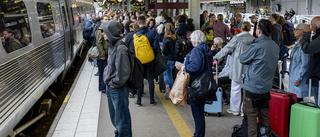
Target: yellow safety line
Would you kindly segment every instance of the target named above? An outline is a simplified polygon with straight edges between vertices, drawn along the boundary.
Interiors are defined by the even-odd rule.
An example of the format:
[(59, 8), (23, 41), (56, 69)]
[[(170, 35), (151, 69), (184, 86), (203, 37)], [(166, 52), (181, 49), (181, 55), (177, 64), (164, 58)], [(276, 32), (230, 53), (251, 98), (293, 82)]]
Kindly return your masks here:
[(176, 128), (179, 133), (181, 137), (189, 137), (193, 136), (193, 134), (183, 119), (179, 113), (176, 109), (174, 105), (172, 104), (170, 100), (166, 100), (163, 93), (160, 93), (158, 86), (157, 84), (155, 87), (155, 90), (157, 94), (165, 108), (168, 114)]
[(65, 103), (69, 101), (68, 100), (70, 97), (70, 95), (66, 95), (66, 96), (63, 102)]

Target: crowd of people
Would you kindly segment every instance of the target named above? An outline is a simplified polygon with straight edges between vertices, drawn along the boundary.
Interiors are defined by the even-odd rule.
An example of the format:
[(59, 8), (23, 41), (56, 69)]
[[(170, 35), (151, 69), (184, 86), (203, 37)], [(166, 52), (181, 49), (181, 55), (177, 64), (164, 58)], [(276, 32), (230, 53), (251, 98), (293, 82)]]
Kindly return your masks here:
[[(6, 28), (2, 31), (1, 36), (1, 41), (3, 46), (7, 53), (9, 53), (24, 47), (28, 46), (31, 42), (31, 35), (29, 34), (23, 34), (22, 38), (21, 35), (18, 30), (12, 30), (8, 28)], [(43, 24), (40, 26), (41, 32), (41, 36), (42, 34), (43, 38), (49, 37), (54, 35), (55, 32), (54, 25), (53, 23), (49, 23), (47, 24)]]
[[(144, 78), (147, 79), (149, 85), (150, 105), (154, 107), (157, 103), (154, 98), (155, 79), (163, 79), (166, 86), (164, 97), (168, 95), (174, 84), (175, 70), (180, 70), (189, 73), (191, 77), (190, 83), (200, 76), (206, 73), (219, 80), (219, 86), (229, 83), (231, 87), (231, 96), (229, 101), (224, 91), (223, 99), (225, 103), (230, 103), (230, 108), (226, 111), (231, 114), (245, 116), (248, 127), (248, 137), (257, 137), (257, 122), (255, 118), (259, 117), (261, 122), (265, 127), (270, 128), (268, 113), (270, 96), (270, 90), (274, 87), (280, 87), (274, 85), (276, 76), (280, 77), (278, 65), (278, 61), (288, 62), (283, 53), (284, 46), (293, 46), (293, 50), (290, 56), (290, 62), (289, 92), (295, 93), (298, 97), (298, 101), (302, 101), (304, 97), (308, 97), (308, 77), (320, 75), (319, 57), (320, 53), (318, 42), (320, 41), (320, 17), (316, 17), (312, 20), (311, 25), (301, 23), (292, 31), (298, 39), (294, 41), (287, 37), (287, 23), (284, 17), (277, 14), (271, 14), (269, 20), (261, 19), (254, 15), (250, 17), (253, 27), (249, 22), (243, 21), (242, 14), (236, 14), (231, 20), (230, 26), (226, 25), (222, 14), (215, 15), (206, 11), (201, 14), (201, 30), (195, 30), (193, 19), (183, 15), (171, 17), (162, 12), (156, 17), (151, 11), (145, 12), (131, 12), (120, 10), (105, 10), (91, 16), (91, 20), (87, 23), (85, 29), (90, 29), (97, 25), (95, 41), (91, 46), (97, 46), (99, 50), (98, 66), (99, 70), (99, 91), (107, 93), (110, 118), (116, 129), (115, 136), (132, 136), (130, 112), (128, 106), (128, 98), (137, 95), (136, 106), (142, 107), (141, 101), (144, 87), (137, 90), (131, 90), (127, 83), (131, 75), (130, 54), (132, 53), (139, 59), (138, 41), (151, 46), (152, 56), (163, 55), (167, 60), (167, 68), (162, 75), (155, 75), (155, 59), (142, 63)], [(204, 102), (196, 102), (189, 101), (195, 124), (194, 137), (200, 137), (205, 136)], [(182, 59), (178, 60), (175, 55), (176, 40), (185, 40), (188, 44)], [(312, 91), (317, 103), (318, 88), (317, 81), (313, 80)], [(212, 68), (214, 63), (218, 63), (220, 73), (214, 76)], [(206, 61), (210, 62), (210, 69), (206, 69)], [(311, 38), (311, 32), (317, 33)], [(177, 66), (176, 61), (182, 62)], [(146, 47), (145, 52), (149, 51)], [(253, 28), (253, 34), (250, 33)]]
[(30, 44), (31, 40), (31, 36), (28, 34), (24, 34), (23, 38), (17, 31), (14, 31), (8, 28), (7, 28), (3, 30), (1, 36), (1, 42), (3, 46), (7, 53), (9, 53), (19, 49), (26, 46)]

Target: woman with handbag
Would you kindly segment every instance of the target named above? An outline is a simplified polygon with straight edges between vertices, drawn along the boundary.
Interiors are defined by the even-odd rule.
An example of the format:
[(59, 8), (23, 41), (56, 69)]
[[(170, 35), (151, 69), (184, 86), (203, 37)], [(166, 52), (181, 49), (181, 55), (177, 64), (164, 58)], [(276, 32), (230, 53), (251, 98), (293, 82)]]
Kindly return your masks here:
[[(204, 75), (205, 74), (211, 75), (213, 78), (212, 73), (212, 56), (208, 47), (205, 43), (206, 42), (206, 38), (205, 34), (201, 31), (199, 30), (195, 30), (191, 35), (191, 42), (194, 48), (193, 48), (189, 54), (188, 53), (184, 62), (184, 66), (180, 65), (177, 65), (177, 69), (180, 70), (184, 70), (188, 73), (189, 73), (191, 77), (190, 82), (191, 83), (198, 78)], [(205, 135), (205, 122), (204, 109), (205, 101), (203, 101), (195, 103), (189, 100), (188, 99), (188, 104), (191, 105), (191, 108), (195, 124), (195, 128), (194, 137), (204, 137)]]

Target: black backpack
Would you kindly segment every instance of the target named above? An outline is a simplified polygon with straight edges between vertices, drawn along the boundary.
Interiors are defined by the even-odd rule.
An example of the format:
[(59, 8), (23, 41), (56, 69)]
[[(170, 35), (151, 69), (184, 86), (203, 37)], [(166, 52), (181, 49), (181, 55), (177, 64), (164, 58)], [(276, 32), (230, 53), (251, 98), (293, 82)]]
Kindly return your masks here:
[(129, 51), (129, 55), (131, 68), (131, 73), (128, 81), (127, 82), (129, 88), (135, 90), (142, 88), (143, 84), (143, 78), (144, 80), (143, 74), (144, 70), (143, 66), (140, 61), (137, 57), (135, 57), (134, 53), (130, 51), (130, 49), (128, 49)]
[(283, 26), (284, 39), (283, 44), (286, 45), (293, 45), (295, 43), (296, 39), (296, 37), (294, 35), (294, 31), (295, 27), (294, 29), (294, 24), (290, 22), (286, 22)]
[(185, 55), (186, 57), (187, 51), (187, 42), (185, 38), (178, 38), (175, 43), (175, 45), (173, 53), (173, 59), (176, 61), (183, 62)]

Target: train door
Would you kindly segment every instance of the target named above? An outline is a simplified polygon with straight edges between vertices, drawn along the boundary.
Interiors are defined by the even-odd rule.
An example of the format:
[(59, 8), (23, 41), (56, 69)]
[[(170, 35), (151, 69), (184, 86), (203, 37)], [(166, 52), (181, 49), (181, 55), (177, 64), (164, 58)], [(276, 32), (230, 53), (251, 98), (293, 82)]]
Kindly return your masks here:
[(59, 0), (60, 8), (60, 12), (62, 16), (60, 17), (62, 17), (62, 21), (64, 29), (65, 43), (65, 48), (66, 64), (67, 66), (71, 64), (70, 63), (72, 59), (72, 52), (71, 39), (70, 41), (71, 35), (71, 29), (68, 16), (66, 8), (66, 5), (65, 0)]

